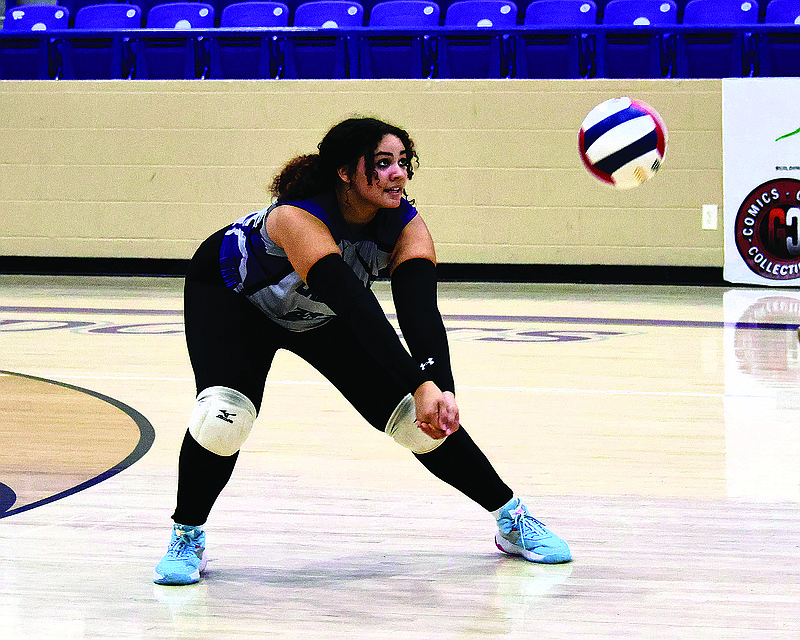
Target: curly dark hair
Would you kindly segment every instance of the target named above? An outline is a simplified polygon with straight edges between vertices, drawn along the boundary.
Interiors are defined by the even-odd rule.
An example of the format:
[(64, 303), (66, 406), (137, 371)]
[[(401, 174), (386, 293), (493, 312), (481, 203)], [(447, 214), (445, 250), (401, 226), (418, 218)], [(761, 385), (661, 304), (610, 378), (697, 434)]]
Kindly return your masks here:
[(407, 132), (401, 128), (374, 118), (360, 117), (347, 119), (332, 127), (318, 145), (318, 153), (298, 156), (289, 161), (274, 179), (271, 186), (271, 194), (280, 200), (300, 200), (310, 198), (335, 189), (338, 177), (338, 168), (347, 165), (350, 175), (355, 175), (360, 158), (365, 158), (365, 172), (368, 183), (372, 184), (374, 169), (374, 153), (383, 138), (387, 135), (394, 135), (400, 139), (409, 162), (407, 170), (409, 180), (413, 175), (413, 162), (419, 164), (414, 144)]

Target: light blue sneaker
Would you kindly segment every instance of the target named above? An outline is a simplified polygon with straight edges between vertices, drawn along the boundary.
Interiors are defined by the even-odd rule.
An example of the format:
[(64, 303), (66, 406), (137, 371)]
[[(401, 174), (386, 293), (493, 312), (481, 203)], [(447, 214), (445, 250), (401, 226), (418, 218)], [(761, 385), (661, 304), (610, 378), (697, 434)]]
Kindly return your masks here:
[(205, 551), (205, 533), (202, 528), (174, 523), (168, 551), (157, 565), (154, 572), (154, 583), (164, 585), (184, 585), (198, 582), (207, 562)]
[(495, 537), (496, 546), (502, 551), (510, 555), (519, 555), (532, 562), (551, 564), (557, 564), (572, 561), (572, 555), (566, 542), (548, 530), (543, 523), (530, 515), (523, 503), (518, 498), (514, 498), (495, 513), (499, 529)]

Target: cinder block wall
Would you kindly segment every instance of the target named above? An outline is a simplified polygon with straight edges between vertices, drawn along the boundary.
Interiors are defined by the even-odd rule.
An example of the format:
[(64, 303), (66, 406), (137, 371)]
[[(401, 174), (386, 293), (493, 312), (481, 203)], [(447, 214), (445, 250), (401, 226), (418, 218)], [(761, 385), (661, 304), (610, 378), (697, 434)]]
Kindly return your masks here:
[[(282, 81), (5, 81), (0, 84), (0, 108), (3, 114), (0, 156), (1, 256), (189, 258), (199, 241), (228, 222), (268, 203), (267, 184), (284, 161), (297, 154), (311, 152), (327, 129), (342, 118), (355, 114), (379, 116), (409, 129), (418, 146), (421, 165), (408, 189), (435, 236), (440, 261), (462, 263), (723, 266), (722, 230), (701, 230), (702, 204), (722, 204), (721, 80), (398, 80)], [(670, 131), (665, 166), (655, 180), (631, 191), (616, 191), (598, 182), (583, 169), (577, 150), (577, 133), (584, 115), (597, 103), (623, 94), (646, 101), (660, 111)]]

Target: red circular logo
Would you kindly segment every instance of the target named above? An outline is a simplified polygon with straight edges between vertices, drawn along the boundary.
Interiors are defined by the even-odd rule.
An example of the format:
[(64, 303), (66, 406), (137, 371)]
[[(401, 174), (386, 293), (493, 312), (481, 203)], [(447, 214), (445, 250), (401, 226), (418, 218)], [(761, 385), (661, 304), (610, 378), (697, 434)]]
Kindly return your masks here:
[(759, 276), (774, 280), (791, 280), (800, 278), (800, 179), (782, 178), (767, 181), (752, 191), (742, 203), (737, 213), (734, 230), (736, 245), (741, 256), (750, 269)]

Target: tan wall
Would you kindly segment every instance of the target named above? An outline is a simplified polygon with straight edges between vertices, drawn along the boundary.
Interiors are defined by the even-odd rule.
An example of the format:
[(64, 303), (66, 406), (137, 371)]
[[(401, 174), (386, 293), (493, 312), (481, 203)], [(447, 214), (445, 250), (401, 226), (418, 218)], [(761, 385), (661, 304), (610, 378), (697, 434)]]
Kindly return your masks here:
[[(408, 190), (434, 233), (441, 262), (722, 266), (722, 231), (701, 231), (701, 205), (722, 203), (721, 80), (593, 80), (295, 81), (0, 81), (0, 111), (3, 115), (0, 154), (1, 255), (186, 258), (206, 235), (267, 202), (267, 183), (281, 164), (293, 155), (312, 151), (328, 127), (352, 114), (375, 115), (408, 128), (417, 142), (422, 164)], [(577, 133), (584, 116), (597, 102), (622, 95), (640, 98), (660, 111), (671, 133), (664, 167), (655, 180), (631, 191), (617, 191), (599, 183), (583, 169), (576, 147)]]

